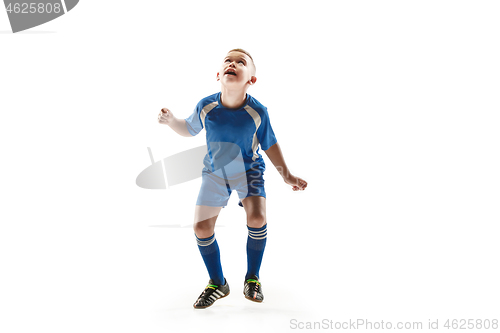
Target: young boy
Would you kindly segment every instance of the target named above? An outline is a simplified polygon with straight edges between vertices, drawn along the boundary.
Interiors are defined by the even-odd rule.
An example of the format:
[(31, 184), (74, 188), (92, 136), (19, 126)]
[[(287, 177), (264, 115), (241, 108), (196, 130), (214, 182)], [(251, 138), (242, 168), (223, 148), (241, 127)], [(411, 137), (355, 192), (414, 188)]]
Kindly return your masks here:
[(221, 92), (208, 96), (200, 101), (191, 116), (185, 119), (177, 119), (168, 108), (162, 109), (158, 117), (160, 124), (167, 124), (180, 135), (188, 137), (196, 135), (205, 127), (207, 142), (207, 154), (204, 159), (204, 168), (202, 172), (202, 183), (195, 210), (194, 230), (198, 246), (210, 277), (210, 282), (194, 304), (194, 308), (201, 309), (211, 306), (217, 299), (227, 296), (230, 290), (222, 271), (219, 248), (214, 233), (215, 223), (221, 208), (226, 206), (232, 190), (236, 190), (240, 199), (239, 205), (245, 208), (247, 220), (248, 235), (247, 242), (247, 271), (244, 283), (244, 294), (247, 299), (257, 302), (262, 302), (263, 298), (262, 288), (259, 279), (259, 272), (267, 237), (266, 202), (263, 174), (265, 167), (264, 161), (259, 152), (259, 144), (280, 173), (287, 184), (291, 185), (294, 191), (303, 190), (307, 187), (307, 182), (291, 174), (284, 160), (282, 153), (271, 126), (267, 109), (255, 99), (246, 93), (248, 88), (256, 82), (254, 59), (243, 49), (233, 49), (226, 55), (217, 75), (217, 81), (221, 81)]

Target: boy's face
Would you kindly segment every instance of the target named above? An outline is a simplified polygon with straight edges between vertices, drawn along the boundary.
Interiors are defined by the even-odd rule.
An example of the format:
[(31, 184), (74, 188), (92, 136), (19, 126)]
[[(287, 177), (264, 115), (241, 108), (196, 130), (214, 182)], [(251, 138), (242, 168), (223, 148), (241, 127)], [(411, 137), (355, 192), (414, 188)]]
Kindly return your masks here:
[(256, 79), (252, 60), (245, 54), (237, 51), (233, 51), (228, 53), (224, 59), (220, 69), (217, 75), (217, 80), (220, 80), (222, 85), (228, 88), (235, 89), (242, 89), (251, 84), (255, 83)]

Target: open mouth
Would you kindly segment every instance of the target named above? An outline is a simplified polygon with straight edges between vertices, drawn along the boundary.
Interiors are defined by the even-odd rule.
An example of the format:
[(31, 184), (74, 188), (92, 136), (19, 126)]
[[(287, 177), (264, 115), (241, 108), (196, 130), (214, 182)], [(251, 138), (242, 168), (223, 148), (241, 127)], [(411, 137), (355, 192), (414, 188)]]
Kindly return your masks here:
[(225, 74), (230, 75), (236, 76), (236, 74), (234, 70), (233, 69), (230, 69), (226, 70)]

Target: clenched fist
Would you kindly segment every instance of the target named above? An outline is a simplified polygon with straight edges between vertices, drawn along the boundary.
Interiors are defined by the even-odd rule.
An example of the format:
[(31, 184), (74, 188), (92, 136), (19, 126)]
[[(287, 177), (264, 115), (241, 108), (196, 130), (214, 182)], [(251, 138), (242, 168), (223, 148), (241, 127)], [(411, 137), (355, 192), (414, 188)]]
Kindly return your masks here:
[(284, 178), (285, 183), (286, 183), (292, 186), (293, 191), (299, 191), (305, 190), (306, 186), (307, 188), (308, 183), (304, 180), (302, 178), (291, 175), (287, 176), (289, 177)]
[(172, 113), (169, 109), (165, 108), (163, 108), (162, 110), (161, 108), (161, 112), (158, 116), (158, 120), (160, 124), (163, 124), (168, 125), (173, 118), (174, 117)]

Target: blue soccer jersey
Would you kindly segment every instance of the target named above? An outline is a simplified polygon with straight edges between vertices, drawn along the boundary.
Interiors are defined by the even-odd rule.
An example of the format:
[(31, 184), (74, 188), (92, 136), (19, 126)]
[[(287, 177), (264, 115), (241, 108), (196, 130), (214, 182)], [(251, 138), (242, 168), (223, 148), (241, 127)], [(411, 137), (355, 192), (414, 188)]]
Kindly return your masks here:
[(253, 97), (248, 94), (244, 106), (236, 109), (225, 108), (220, 101), (221, 94), (220, 92), (202, 99), (197, 105), (191, 116), (185, 119), (188, 131), (192, 136), (197, 135), (204, 127), (206, 131), (207, 153), (204, 160), (205, 168), (213, 172), (221, 168), (247, 171), (251, 169), (265, 170), (265, 163), (259, 152), (259, 145), (265, 151), (277, 142), (275, 135), (271, 126), (267, 109)]

